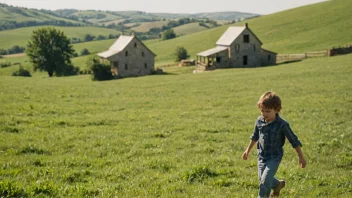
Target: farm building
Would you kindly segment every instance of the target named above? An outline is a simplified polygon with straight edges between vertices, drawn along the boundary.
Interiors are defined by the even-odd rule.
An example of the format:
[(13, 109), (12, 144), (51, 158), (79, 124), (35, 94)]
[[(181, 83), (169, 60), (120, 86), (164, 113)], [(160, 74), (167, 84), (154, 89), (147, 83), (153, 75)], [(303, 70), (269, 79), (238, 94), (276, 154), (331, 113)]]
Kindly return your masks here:
[(102, 52), (97, 54), (103, 59), (103, 61), (107, 60), (110, 62), (112, 74), (116, 77), (128, 77), (148, 75), (154, 73), (154, 60), (156, 55), (149, 49), (133, 34), (132, 36), (128, 36), (122, 35), (113, 43), (107, 51)]
[(216, 47), (199, 53), (197, 55), (197, 71), (209, 70), (217, 68), (225, 68), (248, 67), (255, 67), (267, 65), (274, 65), (276, 62), (276, 53), (266, 50), (261, 47), (262, 43), (254, 33), (248, 28), (247, 22), (244, 27), (229, 27), (216, 43)]

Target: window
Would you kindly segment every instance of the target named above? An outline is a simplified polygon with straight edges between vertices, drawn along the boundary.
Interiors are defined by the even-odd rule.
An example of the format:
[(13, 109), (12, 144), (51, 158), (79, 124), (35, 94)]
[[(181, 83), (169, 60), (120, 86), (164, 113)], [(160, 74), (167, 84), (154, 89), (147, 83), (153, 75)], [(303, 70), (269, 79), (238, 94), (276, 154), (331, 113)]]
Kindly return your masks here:
[(272, 60), (271, 59), (271, 55), (268, 55), (268, 61)]
[(254, 44), (252, 46), (253, 48), (254, 53), (256, 51), (256, 47)]
[(135, 49), (137, 47), (137, 43), (135, 41), (134, 45)]
[(221, 62), (221, 57), (216, 57), (216, 62), (219, 63)]
[(144, 64), (145, 69), (147, 69), (147, 63)]
[(238, 44), (235, 45), (235, 49), (238, 53), (240, 50), (240, 45)]
[(141, 52), (142, 56), (144, 57), (145, 56), (144, 52)]
[(126, 51), (125, 54), (126, 58), (128, 55), (128, 51)]
[(125, 70), (128, 70), (128, 66), (129, 65), (125, 64)]
[(249, 35), (244, 35), (243, 39), (244, 37), (244, 43), (249, 43)]
[(248, 63), (248, 56), (243, 56), (243, 65), (247, 65)]

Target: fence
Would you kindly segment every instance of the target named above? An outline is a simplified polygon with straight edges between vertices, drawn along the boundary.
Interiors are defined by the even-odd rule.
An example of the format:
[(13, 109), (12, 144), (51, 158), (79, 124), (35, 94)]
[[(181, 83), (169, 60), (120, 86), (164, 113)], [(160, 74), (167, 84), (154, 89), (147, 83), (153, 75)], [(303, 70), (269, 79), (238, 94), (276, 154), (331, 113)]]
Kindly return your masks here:
[(159, 68), (170, 67), (174, 66), (178, 66), (178, 63), (176, 63), (172, 64), (158, 65), (155, 67)]
[(303, 53), (299, 54), (278, 54), (276, 57), (276, 63), (281, 63), (286, 62), (297, 61), (302, 60), (308, 58), (323, 57), (340, 55), (345, 54), (352, 53), (352, 45), (346, 45), (345, 47), (341, 47), (335, 48), (335, 47), (331, 49), (322, 51), (310, 52)]
[(285, 62), (296, 61), (302, 60), (307, 58), (324, 57), (328, 56), (329, 55), (329, 51), (327, 50), (323, 51), (309, 52), (298, 54), (278, 54), (276, 57), (276, 62), (279, 63)]

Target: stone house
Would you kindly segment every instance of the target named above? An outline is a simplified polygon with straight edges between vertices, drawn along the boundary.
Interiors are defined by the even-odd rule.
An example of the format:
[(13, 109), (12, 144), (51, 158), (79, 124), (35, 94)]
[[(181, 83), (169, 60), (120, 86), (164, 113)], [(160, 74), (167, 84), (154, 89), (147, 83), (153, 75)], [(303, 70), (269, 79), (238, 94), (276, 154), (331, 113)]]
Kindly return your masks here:
[(133, 34), (132, 36), (121, 35), (110, 47), (107, 51), (102, 52), (97, 54), (102, 58), (103, 61), (108, 60), (111, 66), (111, 70), (114, 76), (118, 78), (121, 77), (127, 77), (140, 76), (152, 74), (155, 70), (154, 69), (155, 54), (149, 49)]
[(197, 55), (197, 70), (209, 70), (217, 68), (222, 68), (255, 67), (268, 65), (272, 65), (276, 64), (276, 53), (266, 50), (262, 48), (262, 43), (254, 33), (248, 28), (247, 22), (244, 27), (229, 27), (216, 43), (216, 47), (199, 53)]

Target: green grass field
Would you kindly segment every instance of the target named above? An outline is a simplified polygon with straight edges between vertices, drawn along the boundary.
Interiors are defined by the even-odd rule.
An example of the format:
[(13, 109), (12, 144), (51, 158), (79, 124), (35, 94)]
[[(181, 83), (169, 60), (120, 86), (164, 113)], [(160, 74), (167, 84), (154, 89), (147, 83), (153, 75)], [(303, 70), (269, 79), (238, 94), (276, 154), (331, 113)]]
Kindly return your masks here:
[[(260, 95), (267, 90), (274, 90), (282, 97), (283, 107), (281, 116), (288, 120), (292, 128), (303, 143), (303, 148), (308, 164), (306, 169), (298, 169), (298, 159), (294, 150), (287, 142), (284, 155), (277, 177), (288, 182), (280, 196), (284, 197), (352, 197), (352, 145), (352, 123), (350, 118), (352, 106), (352, 92), (350, 75), (352, 71), (352, 55), (311, 59), (294, 63), (268, 67), (245, 69), (227, 69), (197, 74), (181, 74), (157, 75), (100, 82), (91, 81), (88, 75), (70, 77), (50, 78), (44, 73), (30, 78), (20, 77), (0, 76), (0, 189), (1, 197), (95, 197), (256, 197), (258, 187), (255, 152), (251, 153), (250, 158), (246, 161), (241, 160), (241, 155), (248, 143), (255, 119), (259, 114), (256, 103)], [(0, 74), (8, 72), (9, 68), (0, 68)]]
[(202, 31), (207, 29), (206, 27), (200, 26), (198, 22), (194, 23), (191, 23), (176, 27), (177, 28), (173, 28), (177, 36), (178, 35), (184, 35), (191, 34), (193, 33)]
[(132, 28), (133, 31), (140, 32), (147, 32), (152, 28), (162, 28), (163, 25), (168, 25), (166, 24), (170, 21), (156, 21), (152, 22), (148, 22), (140, 23), (142, 24), (136, 27)]
[[(26, 47), (27, 44), (31, 36), (33, 31), (44, 27), (50, 27), (48, 26), (39, 26), (35, 27), (30, 27), (14, 29), (12, 30), (0, 31), (0, 48), (6, 49), (10, 48), (15, 45)], [(117, 31), (113, 29), (112, 29), (93, 27), (53, 27), (62, 31), (63, 31), (68, 38), (76, 37), (77, 38), (83, 39), (86, 34), (90, 34), (94, 36), (103, 35), (103, 36), (107, 36), (110, 34), (116, 35), (121, 33)], [(105, 42), (105, 40), (104, 40), (100, 42)]]

